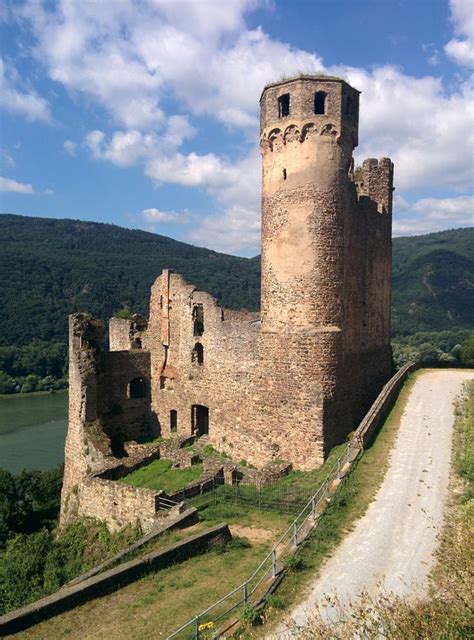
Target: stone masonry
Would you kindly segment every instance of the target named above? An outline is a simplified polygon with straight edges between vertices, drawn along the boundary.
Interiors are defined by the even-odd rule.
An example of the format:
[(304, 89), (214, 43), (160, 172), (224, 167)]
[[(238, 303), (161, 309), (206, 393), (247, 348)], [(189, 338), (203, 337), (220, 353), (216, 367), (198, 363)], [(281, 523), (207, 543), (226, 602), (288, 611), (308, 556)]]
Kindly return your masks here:
[(259, 467), (273, 461), (292, 463), (294, 468), (307, 469), (320, 465), (334, 445), (343, 441), (356, 426), (390, 375), (390, 296), (393, 163), (387, 158), (366, 160), (355, 173), (352, 153), (358, 142), (359, 92), (337, 77), (303, 76), (266, 86), (261, 96), (262, 214), (262, 271), (261, 314), (223, 309), (211, 295), (197, 290), (179, 275), (165, 269), (152, 286), (149, 318), (111, 319), (109, 326), (110, 351), (103, 351), (102, 325), (86, 314), (77, 314), (70, 317), (70, 400), (61, 521), (88, 510), (81, 505), (81, 495), (94, 502), (91, 476), (117, 463), (127, 454), (126, 443), (144, 437), (199, 436), (236, 461), (245, 460)]

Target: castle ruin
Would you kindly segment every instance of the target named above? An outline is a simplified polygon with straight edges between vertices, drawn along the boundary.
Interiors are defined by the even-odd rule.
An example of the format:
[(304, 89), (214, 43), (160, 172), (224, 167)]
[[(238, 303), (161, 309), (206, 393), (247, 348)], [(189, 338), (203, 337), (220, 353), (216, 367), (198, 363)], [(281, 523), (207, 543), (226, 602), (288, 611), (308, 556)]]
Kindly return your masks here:
[(267, 85), (261, 95), (262, 213), (262, 264), (261, 313), (223, 309), (211, 295), (197, 290), (176, 273), (165, 269), (152, 286), (148, 321), (136, 315), (129, 319), (112, 318), (109, 325), (109, 351), (103, 350), (102, 324), (84, 313), (70, 316), (69, 426), (66, 444), (62, 510), (63, 523), (72, 512), (88, 514), (84, 490), (94, 475), (121, 462), (135, 440), (155, 436), (201, 437), (236, 461), (244, 459), (259, 468), (272, 461), (287, 461), (297, 469), (311, 469), (321, 464), (333, 446), (344, 441), (362, 417), (391, 373), (390, 332), (391, 227), (393, 164), (388, 158), (366, 160), (355, 176), (352, 153), (358, 142), (359, 92), (338, 77), (304, 76)]

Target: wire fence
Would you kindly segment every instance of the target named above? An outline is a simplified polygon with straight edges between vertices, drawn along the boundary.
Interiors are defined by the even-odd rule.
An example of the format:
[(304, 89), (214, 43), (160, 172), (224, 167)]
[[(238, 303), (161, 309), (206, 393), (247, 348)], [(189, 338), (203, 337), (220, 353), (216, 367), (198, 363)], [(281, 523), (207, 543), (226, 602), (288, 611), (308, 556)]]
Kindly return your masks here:
[[(284, 558), (290, 552), (295, 552), (301, 542), (306, 539), (318, 523), (318, 517), (324, 510), (329, 496), (333, 494), (342, 478), (346, 475), (352, 464), (364, 449), (366, 433), (379, 422), (405, 377), (416, 367), (413, 363), (409, 363), (397, 372), (385, 386), (354, 434), (354, 436), (344, 449), (315, 493), (308, 499), (295, 518), (271, 550), (247, 580), (167, 636), (167, 640), (198, 640), (211, 637), (218, 637), (215, 627), (228, 618), (233, 611), (259, 599), (266, 594), (271, 583), (284, 566)], [(272, 495), (271, 486), (252, 487), (242, 484), (233, 490), (231, 485), (215, 486), (212, 495), (214, 500), (227, 498), (245, 503), (258, 501), (267, 508), (273, 508), (277, 505), (288, 504), (289, 494), (285, 497), (275, 491), (276, 495)], [(303, 499), (302, 494), (298, 498), (293, 495), (292, 505), (296, 506), (298, 499)]]
[[(194, 640), (205, 637), (216, 624), (224, 620), (236, 609), (249, 603), (251, 597), (264, 594), (270, 581), (275, 578), (283, 566), (282, 560), (289, 551), (294, 552), (298, 546), (309, 534), (317, 522), (318, 517), (323, 511), (331, 491), (331, 486), (335, 480), (339, 480), (345, 473), (353, 460), (357, 457), (361, 447), (353, 440), (345, 448), (329, 472), (326, 478), (318, 489), (306, 502), (296, 517), (282, 535), (275, 545), (248, 579), (229, 593), (173, 632), (167, 639)], [(261, 500), (261, 504), (275, 505), (270, 498), (271, 492), (265, 491), (270, 487), (252, 487), (244, 485), (229, 494), (232, 500)], [(226, 485), (217, 488), (216, 494), (221, 490), (225, 490)]]
[(215, 477), (211, 487), (204, 493), (189, 500), (190, 504), (199, 508), (218, 503), (225, 502), (236, 504), (243, 507), (249, 507), (289, 514), (297, 514), (301, 511), (313, 494), (313, 490), (286, 483), (284, 479), (266, 484), (257, 484), (253, 478), (243, 478), (232, 484), (226, 484), (223, 477)]

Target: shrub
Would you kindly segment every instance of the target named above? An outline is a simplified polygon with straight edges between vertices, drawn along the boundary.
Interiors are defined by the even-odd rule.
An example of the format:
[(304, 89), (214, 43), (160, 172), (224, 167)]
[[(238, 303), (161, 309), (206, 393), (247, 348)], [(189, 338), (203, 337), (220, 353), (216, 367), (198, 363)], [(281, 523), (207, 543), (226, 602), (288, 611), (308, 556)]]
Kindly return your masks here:
[(304, 563), (301, 558), (294, 554), (290, 554), (284, 558), (284, 565), (285, 569), (291, 572), (296, 572), (302, 570), (304, 567)]
[(242, 610), (240, 616), (241, 621), (248, 626), (254, 626), (261, 622), (261, 618), (260, 614), (257, 609), (254, 605), (248, 604)]

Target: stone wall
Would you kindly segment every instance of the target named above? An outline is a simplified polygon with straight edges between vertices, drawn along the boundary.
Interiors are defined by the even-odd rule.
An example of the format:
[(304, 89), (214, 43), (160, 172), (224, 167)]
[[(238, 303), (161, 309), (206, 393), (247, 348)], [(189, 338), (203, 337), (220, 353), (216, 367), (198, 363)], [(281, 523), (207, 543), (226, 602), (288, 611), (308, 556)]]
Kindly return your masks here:
[(154, 526), (160, 492), (144, 488), (137, 488), (119, 482), (93, 477), (89, 477), (79, 485), (78, 494), (79, 505), (78, 516), (85, 516), (99, 519), (105, 521), (111, 531), (115, 531), (130, 523), (139, 523), (143, 532), (147, 532)]

